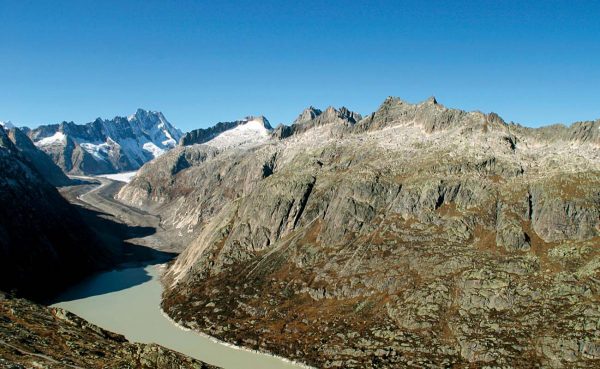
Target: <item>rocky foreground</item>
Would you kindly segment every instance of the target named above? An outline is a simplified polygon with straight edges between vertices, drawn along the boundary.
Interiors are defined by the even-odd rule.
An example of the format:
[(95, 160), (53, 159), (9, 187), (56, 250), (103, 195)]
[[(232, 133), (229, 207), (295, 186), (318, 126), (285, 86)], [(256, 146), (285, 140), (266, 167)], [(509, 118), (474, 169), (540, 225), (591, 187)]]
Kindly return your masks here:
[(0, 367), (13, 369), (38, 368), (73, 368), (158, 369), (217, 368), (154, 344), (130, 343), (121, 335), (104, 330), (60, 308), (48, 308), (20, 299), (6, 298), (0, 294)]
[(600, 121), (532, 129), (504, 122), (498, 115), (447, 109), (433, 99), (414, 105), (389, 97), (376, 112), (364, 118), (345, 109), (306, 110), (291, 127), (278, 127), (265, 142), (220, 149), (214, 145), (181, 146), (142, 167), (137, 177), (117, 195), (120, 200), (162, 213), (162, 226), (176, 232), (190, 244), (169, 270), (163, 306), (169, 315), (189, 327), (238, 344), (267, 351), (325, 368), (472, 367), (600, 367)]

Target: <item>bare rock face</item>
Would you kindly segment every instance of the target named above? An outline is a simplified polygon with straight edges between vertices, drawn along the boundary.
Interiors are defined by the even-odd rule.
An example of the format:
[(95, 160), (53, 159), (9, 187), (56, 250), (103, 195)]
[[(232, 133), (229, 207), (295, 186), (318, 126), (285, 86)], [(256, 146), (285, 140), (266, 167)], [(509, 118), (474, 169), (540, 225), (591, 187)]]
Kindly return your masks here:
[(498, 115), (444, 108), (433, 98), (416, 105), (389, 97), (376, 112), (362, 119), (346, 109), (306, 109), (292, 125), (276, 129), (270, 140), (257, 145), (222, 150), (201, 144), (177, 149), (146, 166), (118, 195), (122, 201), (160, 210), (164, 227), (186, 238), (190, 243), (169, 270), (163, 305), (169, 315), (186, 325), (231, 342), (273, 352), (321, 367), (356, 368), (526, 366), (585, 367), (600, 365), (600, 305), (597, 298), (600, 293), (600, 147), (597, 141), (597, 122), (533, 130), (504, 122)]
[(104, 330), (60, 308), (49, 308), (20, 299), (0, 298), (0, 367), (7, 368), (134, 368), (155, 369), (159, 368), (204, 369), (217, 368), (154, 344), (130, 343), (121, 335)]

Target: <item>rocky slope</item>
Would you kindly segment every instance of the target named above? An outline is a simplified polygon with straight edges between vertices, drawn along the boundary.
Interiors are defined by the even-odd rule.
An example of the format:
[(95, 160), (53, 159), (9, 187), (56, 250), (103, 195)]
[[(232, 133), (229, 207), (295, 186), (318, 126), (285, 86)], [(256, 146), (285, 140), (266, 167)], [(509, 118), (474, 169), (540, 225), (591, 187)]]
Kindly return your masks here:
[(70, 122), (41, 126), (32, 130), (27, 130), (27, 134), (38, 147), (50, 155), (56, 164), (60, 166), (65, 172), (73, 174), (91, 174), (110, 173), (135, 170), (148, 161), (159, 156), (175, 146), (183, 134), (168, 122), (162, 113), (138, 109), (136, 113), (128, 117), (116, 117), (110, 120), (97, 119), (93, 122), (81, 125)]
[(48, 308), (20, 299), (6, 298), (0, 294), (0, 367), (16, 369), (35, 368), (116, 368), (162, 369), (216, 368), (154, 344), (130, 343), (121, 335), (104, 330), (60, 308)]
[(532, 129), (505, 123), (498, 115), (447, 109), (432, 98), (417, 105), (388, 97), (377, 111), (364, 118), (345, 109), (306, 110), (292, 126), (277, 128), (270, 139), (260, 144), (219, 150), (209, 144), (180, 147), (147, 165), (117, 196), (124, 202), (161, 211), (164, 226), (189, 239), (189, 245), (170, 268), (163, 305), (167, 313), (187, 326), (236, 343), (294, 358), (321, 367), (357, 368), (364, 367), (591, 367), (600, 364), (600, 121)]
[(26, 155), (28, 146), (19, 135), (18, 131), (11, 131), (20, 147), (26, 147), (23, 151), (16, 147), (4, 129), (0, 127), (0, 204), (0, 259), (2, 263), (0, 270), (0, 290), (17, 292), (22, 295), (38, 298), (47, 296), (71, 282), (92, 271), (107, 265), (112, 258), (112, 253), (102, 247), (80, 218), (78, 213), (58, 192), (55, 187), (46, 181), (35, 165)]
[(65, 174), (60, 167), (57, 166), (47, 154), (35, 146), (25, 133), (18, 128), (12, 127), (12, 128), (5, 130), (9, 138), (20, 152), (29, 160), (45, 180), (55, 186), (64, 186), (70, 184), (70, 179)]

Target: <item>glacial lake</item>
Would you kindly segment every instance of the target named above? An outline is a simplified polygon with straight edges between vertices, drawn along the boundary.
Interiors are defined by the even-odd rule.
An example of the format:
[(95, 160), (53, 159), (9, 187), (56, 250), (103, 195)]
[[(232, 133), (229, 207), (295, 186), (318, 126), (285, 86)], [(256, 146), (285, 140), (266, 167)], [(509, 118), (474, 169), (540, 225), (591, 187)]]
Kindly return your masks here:
[(61, 307), (107, 330), (122, 334), (131, 341), (145, 343), (156, 343), (213, 365), (228, 369), (280, 369), (300, 368), (304, 366), (287, 362), (282, 359), (260, 353), (239, 349), (214, 341), (207, 337), (194, 332), (181, 329), (162, 314), (160, 307), (162, 288), (159, 278), (164, 269), (164, 264), (135, 267), (104, 272), (88, 278), (69, 289), (55, 299), (54, 307)]

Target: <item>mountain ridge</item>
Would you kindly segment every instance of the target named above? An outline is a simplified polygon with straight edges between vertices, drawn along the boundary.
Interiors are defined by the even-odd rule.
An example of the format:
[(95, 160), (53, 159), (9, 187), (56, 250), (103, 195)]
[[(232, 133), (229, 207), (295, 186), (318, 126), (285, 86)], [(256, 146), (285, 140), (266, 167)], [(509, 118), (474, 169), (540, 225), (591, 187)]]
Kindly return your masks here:
[(180, 147), (145, 166), (116, 196), (125, 203), (160, 211), (164, 227), (180, 233), (189, 244), (168, 270), (163, 306), (169, 316), (186, 326), (234, 343), (243, 337), (251, 348), (264, 349), (320, 367), (362, 368), (377, 363), (377, 367), (502, 366), (594, 366), (600, 362), (600, 344), (592, 333), (598, 325), (579, 324), (571, 315), (583, 310), (595, 322), (600, 316), (596, 299), (600, 291), (596, 276), (600, 271), (600, 201), (600, 145), (597, 134), (599, 121), (536, 130), (505, 123), (499, 115), (445, 108), (433, 98), (415, 105), (390, 97), (373, 113), (353, 123), (342, 109), (331, 109), (328, 120), (321, 114), (306, 114), (284, 138), (275, 134), (261, 144), (217, 149), (205, 144)]
[(34, 129), (24, 130), (27, 134), (38, 147), (50, 155), (53, 159), (65, 172), (72, 174), (92, 174), (111, 173), (136, 170), (146, 162), (159, 156), (175, 146), (183, 133), (169, 123), (161, 112), (138, 109), (135, 113), (127, 117), (118, 116), (110, 120), (98, 118), (92, 122), (81, 124), (65, 121), (61, 123), (49, 125), (42, 125)]

